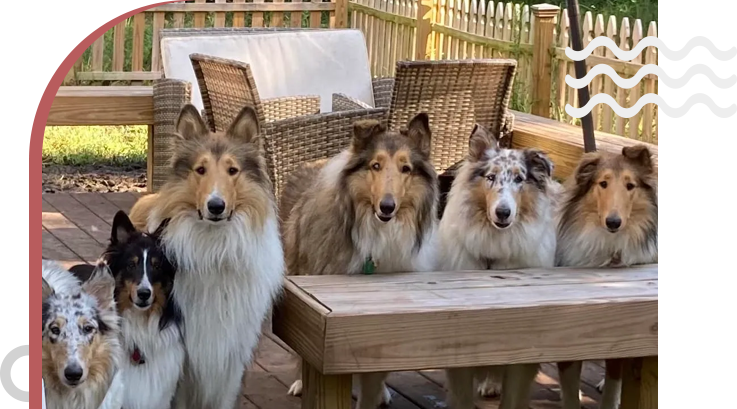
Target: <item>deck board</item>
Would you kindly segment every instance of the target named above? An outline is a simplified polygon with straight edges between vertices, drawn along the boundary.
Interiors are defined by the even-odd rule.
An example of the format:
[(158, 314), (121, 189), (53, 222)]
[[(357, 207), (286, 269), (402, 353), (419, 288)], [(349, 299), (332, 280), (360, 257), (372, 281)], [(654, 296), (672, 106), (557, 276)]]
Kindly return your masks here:
[[(140, 195), (129, 193), (70, 193), (43, 194), (42, 215), (42, 253), (44, 257), (57, 260), (67, 267), (84, 260), (92, 262), (98, 258), (107, 239), (114, 214), (119, 210), (128, 211)], [(288, 348), (272, 334), (267, 332), (260, 342), (254, 365), (249, 370), (244, 381), (243, 395), (240, 401), (239, 409), (300, 409), (300, 398), (287, 396), (288, 387), (295, 378), (294, 360)], [(388, 383), (393, 395), (393, 401), (389, 409), (436, 409), (445, 407), (445, 378), (443, 370), (427, 370), (418, 372), (401, 372), (389, 374)], [(556, 369), (554, 365), (545, 364), (538, 376), (530, 409), (560, 409)], [(600, 397), (594, 386), (603, 378), (603, 369), (599, 363), (585, 363), (582, 380), (582, 389), (584, 393), (583, 409), (597, 408), (596, 402)], [(479, 400), (479, 409), (498, 409), (498, 399)], [(600, 277), (592, 277), (593, 281), (604, 280)]]

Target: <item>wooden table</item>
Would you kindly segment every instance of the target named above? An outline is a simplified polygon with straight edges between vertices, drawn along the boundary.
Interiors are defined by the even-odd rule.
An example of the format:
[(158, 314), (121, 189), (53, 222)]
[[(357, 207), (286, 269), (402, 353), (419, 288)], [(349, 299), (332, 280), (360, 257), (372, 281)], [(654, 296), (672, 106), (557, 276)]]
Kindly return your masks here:
[(286, 279), (284, 296), (274, 315), (273, 332), (305, 359), (302, 408), (336, 409), (351, 408), (351, 374), (384, 371), (413, 370), (472, 366), (627, 358), (623, 386), (622, 409), (657, 409), (657, 295), (658, 289), (657, 264), (625, 269), (546, 269), (511, 271), (440, 272), (347, 276), (294, 276)]

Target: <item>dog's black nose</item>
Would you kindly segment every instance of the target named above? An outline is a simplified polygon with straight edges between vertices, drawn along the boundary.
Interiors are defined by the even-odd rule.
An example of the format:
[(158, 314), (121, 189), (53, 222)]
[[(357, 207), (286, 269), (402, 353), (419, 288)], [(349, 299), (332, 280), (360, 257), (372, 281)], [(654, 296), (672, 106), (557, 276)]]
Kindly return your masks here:
[(83, 371), (82, 368), (77, 365), (73, 365), (71, 366), (67, 366), (64, 371), (64, 375), (67, 380), (71, 382), (77, 382), (81, 379), (83, 375)]
[(207, 203), (207, 207), (209, 212), (213, 215), (218, 215), (222, 214), (225, 210), (225, 201), (219, 198), (211, 198)]
[(151, 296), (151, 291), (148, 289), (139, 289), (137, 292), (137, 297), (138, 297), (140, 301), (148, 301)]
[(501, 207), (501, 206), (496, 208), (495, 213), (499, 221), (503, 221), (507, 219), (511, 214), (511, 209), (507, 207)]
[(621, 218), (617, 216), (610, 216), (606, 218), (606, 225), (609, 230), (614, 231), (618, 230), (621, 226), (622, 222)]
[(396, 207), (396, 205), (394, 201), (391, 197), (385, 197), (380, 203), (379, 207), (382, 214), (387, 215), (391, 215), (394, 211)]

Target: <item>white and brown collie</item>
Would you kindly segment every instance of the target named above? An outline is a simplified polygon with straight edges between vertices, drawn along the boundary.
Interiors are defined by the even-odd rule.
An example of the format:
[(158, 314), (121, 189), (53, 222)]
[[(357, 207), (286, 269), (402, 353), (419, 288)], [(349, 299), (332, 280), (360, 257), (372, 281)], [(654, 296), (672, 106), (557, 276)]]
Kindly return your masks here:
[(172, 294), (175, 273), (175, 269), (166, 256), (160, 242), (160, 235), (166, 224), (166, 220), (154, 234), (143, 233), (136, 230), (125, 212), (119, 211), (114, 218), (110, 242), (104, 256), (116, 281), (116, 302), (121, 319), (122, 335), (122, 345), (126, 358), (122, 360), (121, 369), (126, 386), (123, 403), (124, 409), (154, 409), (170, 407), (182, 372), (185, 355), (180, 329), (182, 324), (181, 312)]
[[(411, 119), (406, 130), (399, 132), (387, 130), (385, 126), (374, 120), (359, 121), (354, 126), (354, 133), (350, 147), (329, 161), (306, 166), (295, 171), (288, 180), (280, 205), (280, 212), (286, 220), (283, 229), (286, 264), (290, 275), (362, 274), (409, 271), (428, 271), (433, 268), (434, 238), (437, 222), (438, 180), (429, 158), (431, 137), (428, 116), (422, 113)], [(362, 409), (374, 409), (382, 403), (388, 404), (391, 397), (384, 384), (386, 373), (358, 375), (360, 390), (357, 408)], [(301, 393), (302, 384), (299, 379), (290, 389), (290, 393), (297, 395)]]
[(42, 317), (42, 369), (46, 400), (48, 409), (121, 409), (123, 386), (119, 368), (122, 356), (122, 351), (119, 340), (120, 334), (119, 320), (114, 299), (115, 282), (106, 265), (100, 261), (88, 279), (82, 284), (73, 274), (51, 261), (44, 260), (42, 270)]
[[(653, 263), (658, 262), (658, 215), (657, 170), (647, 146), (624, 147), (620, 154), (598, 152), (585, 154), (581, 159), (572, 177), (567, 180), (564, 186), (564, 196), (561, 205), (556, 258), (556, 265), (582, 267), (611, 267)], [(608, 360), (606, 364), (606, 378), (603, 384), (601, 409), (614, 409), (618, 406), (621, 387), (622, 361)]]
[(170, 261), (177, 266), (177, 275), (173, 285), (173, 293), (180, 306), (184, 323), (183, 335), (186, 352), (184, 372), (176, 393), (174, 408), (232, 409), (237, 403), (245, 369), (252, 361), (264, 320), (282, 287), (284, 263), (275, 203), (265, 161), (260, 151), (258, 118), (254, 109), (247, 106), (238, 114), (226, 132), (211, 133), (193, 105), (186, 105), (176, 121), (177, 140), (172, 161), (172, 178), (159, 193), (142, 197), (131, 210), (131, 219), (138, 230), (155, 231), (165, 219), (171, 219), (161, 235), (161, 242)]
[[(517, 150), (497, 148), (497, 143), (482, 126), (476, 124), (469, 141), (469, 154), (455, 174), (445, 211), (440, 223), (439, 236), (440, 255), (437, 269), (444, 271), (554, 267), (556, 243), (555, 209), (558, 184), (552, 180), (553, 163), (543, 152), (535, 149)], [(448, 370), (449, 404), (453, 409), (474, 409), (474, 378), (481, 380), (479, 392), (484, 395), (497, 394), (501, 389), (501, 380), (505, 377), (501, 409), (523, 408), (529, 399), (530, 387), (537, 372), (538, 365), (516, 365), (508, 367), (462, 368)]]

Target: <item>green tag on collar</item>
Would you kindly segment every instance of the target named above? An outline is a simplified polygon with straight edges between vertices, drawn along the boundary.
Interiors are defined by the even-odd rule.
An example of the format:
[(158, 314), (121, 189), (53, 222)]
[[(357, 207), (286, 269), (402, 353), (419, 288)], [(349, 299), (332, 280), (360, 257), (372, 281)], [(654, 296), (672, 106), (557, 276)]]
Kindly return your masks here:
[(374, 274), (376, 266), (374, 262), (370, 256), (368, 257), (367, 257), (363, 265), (363, 269), (362, 273), (366, 275)]

